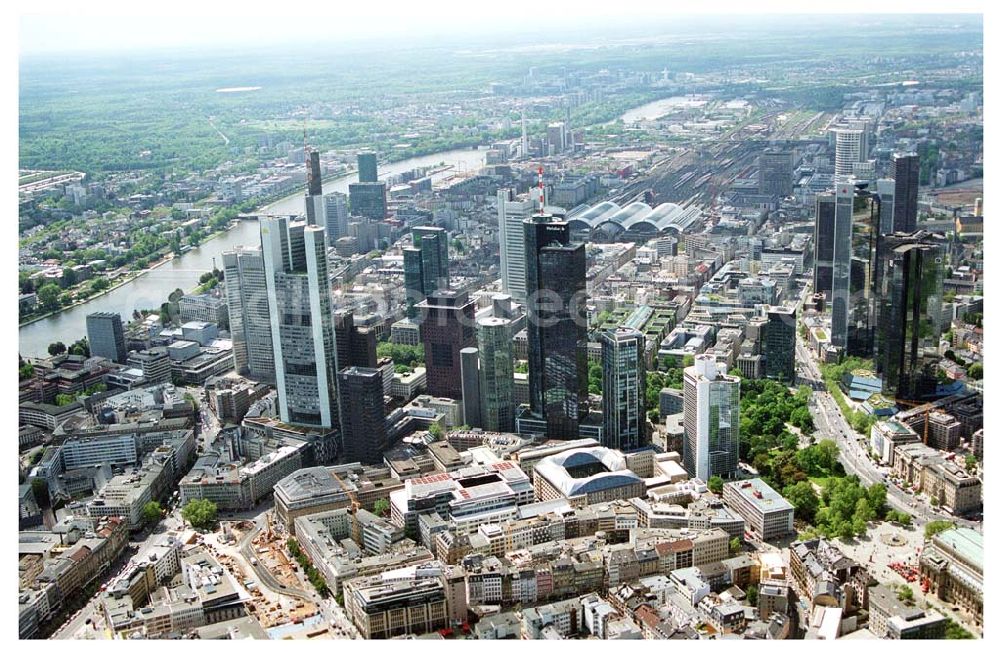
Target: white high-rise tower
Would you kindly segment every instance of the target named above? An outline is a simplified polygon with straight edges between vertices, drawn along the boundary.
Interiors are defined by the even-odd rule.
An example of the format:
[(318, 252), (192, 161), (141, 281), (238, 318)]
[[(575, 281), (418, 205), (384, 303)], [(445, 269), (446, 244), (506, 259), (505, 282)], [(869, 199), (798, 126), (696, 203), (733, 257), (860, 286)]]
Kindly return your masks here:
[(497, 203), (499, 230), (502, 286), (504, 291), (512, 296), (517, 302), (525, 301), (525, 247), (523, 221), (531, 216), (538, 204), (536, 200), (515, 201), (511, 189), (499, 189), (497, 195)]
[(288, 423), (325, 428), (339, 428), (340, 414), (336, 374), (337, 367), (335, 333), (327, 268), (325, 228), (285, 217), (266, 217), (261, 219), (261, 236), (279, 402), (281, 420)]
[(739, 441), (739, 415), (740, 377), (726, 375), (726, 366), (717, 364), (713, 355), (696, 355), (694, 365), (684, 369), (684, 418), (683, 465), (690, 475), (707, 482), (711, 476), (734, 477), (738, 469)]

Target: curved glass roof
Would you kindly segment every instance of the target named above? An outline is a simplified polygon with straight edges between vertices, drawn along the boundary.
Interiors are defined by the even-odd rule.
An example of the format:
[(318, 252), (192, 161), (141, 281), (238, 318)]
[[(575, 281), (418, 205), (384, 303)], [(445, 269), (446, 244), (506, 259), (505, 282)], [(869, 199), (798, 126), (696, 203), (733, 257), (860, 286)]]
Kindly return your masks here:
[(605, 201), (588, 208), (577, 215), (569, 217), (566, 221), (571, 228), (581, 228), (592, 229), (598, 226), (620, 210), (619, 204), (609, 201)]
[(656, 234), (669, 229), (681, 233), (700, 220), (702, 211), (694, 206), (686, 208), (674, 203), (664, 203), (652, 208), (643, 202), (633, 202), (621, 208), (614, 202), (606, 201), (586, 209), (574, 216), (566, 218), (570, 227), (577, 230), (591, 230), (595, 239), (612, 240), (624, 232)]
[(621, 209), (609, 218), (609, 221), (620, 225), (626, 229), (631, 225), (643, 219), (652, 212), (652, 208), (643, 202), (634, 202)]

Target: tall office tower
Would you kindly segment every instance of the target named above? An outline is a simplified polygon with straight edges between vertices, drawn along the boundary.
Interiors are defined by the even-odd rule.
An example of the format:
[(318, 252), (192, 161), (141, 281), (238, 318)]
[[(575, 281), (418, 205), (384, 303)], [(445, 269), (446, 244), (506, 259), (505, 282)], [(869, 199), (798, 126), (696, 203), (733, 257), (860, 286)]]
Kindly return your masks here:
[(124, 331), (120, 314), (111, 312), (95, 312), (87, 315), (86, 320), (87, 337), (91, 356), (99, 356), (120, 364), (125, 362), (127, 353)]
[(376, 153), (371, 152), (364, 152), (357, 155), (358, 177), (359, 182), (378, 182), (377, 161)]
[(895, 232), (911, 233), (917, 230), (918, 198), (918, 191), (920, 172), (920, 162), (918, 153), (898, 153), (893, 153), (891, 175), (896, 184), (896, 207), (893, 228)]
[(499, 317), (485, 317), (477, 321), (480, 377), (481, 415), (484, 429), (499, 432), (512, 432), (514, 428), (513, 334), (511, 330), (511, 320)]
[(694, 365), (684, 369), (684, 419), (683, 464), (689, 475), (707, 482), (714, 474), (724, 478), (734, 476), (738, 471), (740, 378), (726, 374), (726, 366), (717, 364), (713, 356), (702, 354), (695, 356)]
[(342, 371), (348, 367), (377, 367), (377, 341), (375, 333), (371, 328), (359, 327), (354, 324), (353, 313), (345, 309), (339, 309), (334, 312), (334, 325), (337, 351), (338, 371)]
[(348, 190), (349, 194), (350, 214), (376, 220), (383, 220), (387, 215), (387, 207), (386, 184), (382, 182), (360, 182), (349, 184)]
[(583, 243), (570, 245), (568, 223), (552, 221), (552, 215), (540, 214), (523, 221), (528, 342), (530, 411), (537, 417), (545, 420), (548, 437), (559, 439), (576, 439), (579, 434), (579, 425), (587, 411), (586, 359), (585, 348), (582, 344), (586, 339), (586, 255)]
[(758, 189), (761, 194), (773, 195), (781, 197), (791, 195), (793, 190), (793, 152), (772, 148), (767, 148), (758, 156)]
[(524, 302), (526, 298), (525, 283), (525, 250), (523, 222), (537, 206), (535, 200), (515, 201), (513, 191), (508, 189), (500, 189), (497, 194), (497, 199), (501, 266), (500, 270), (503, 290), (519, 302)]
[(320, 160), (319, 152), (310, 148), (306, 148), (307, 177), (306, 210), (306, 223), (312, 225), (325, 226), (326, 219), (325, 208), (323, 200)]
[(829, 300), (832, 296), (833, 282), (833, 261), (836, 208), (836, 195), (832, 193), (817, 193), (815, 201), (815, 219), (813, 243), (814, 249), (814, 268), (813, 291), (817, 293), (823, 292)]
[(878, 294), (880, 267), (879, 263), (884, 245), (884, 235), (883, 212), (887, 213), (886, 222), (891, 226), (892, 203), (884, 202), (879, 192), (870, 190), (865, 184), (860, 184), (854, 189), (853, 208), (851, 219), (848, 318), (846, 351), (848, 355), (867, 358), (872, 355), (876, 325), (876, 306), (881, 298)]
[(564, 151), (567, 147), (566, 124), (562, 121), (548, 124), (547, 131), (547, 139), (550, 154), (556, 154)]
[(325, 223), (327, 231), (327, 236), (328, 244), (331, 245), (338, 239), (348, 235), (348, 225), (349, 213), (347, 199), (347, 195), (340, 192), (332, 192), (324, 195)]
[(347, 462), (360, 462), (364, 464), (381, 464), (383, 460), (382, 453), (387, 443), (387, 436), (383, 398), (383, 379), (379, 369), (351, 366), (339, 372), (339, 387), (343, 398), (342, 429), (342, 461)]
[(233, 347), (235, 368), (238, 373), (266, 382), (274, 382), (275, 376), (274, 352), (272, 340), (271, 321), (263, 253), (259, 247), (238, 247), (222, 254), (225, 293), (227, 301)]
[(420, 337), (424, 347), (427, 378), (427, 393), (437, 397), (448, 397), (458, 400), (462, 398), (460, 351), (464, 348), (475, 346), (475, 304), (466, 291), (438, 290), (416, 306), (420, 313)]
[(875, 180), (875, 189), (878, 196), (879, 208), (879, 235), (885, 235), (898, 231), (895, 227), (896, 197), (896, 185), (894, 180), (884, 178)]
[(792, 383), (795, 379), (796, 310), (791, 307), (775, 306), (767, 309), (767, 320), (764, 335), (765, 376), (786, 383)]
[(604, 331), (601, 335), (603, 375), (603, 398), (604, 436), (603, 445), (620, 450), (633, 450), (648, 444), (646, 433), (644, 336), (639, 330), (627, 327), (619, 327), (613, 330)]
[(859, 129), (837, 128), (833, 130), (835, 135), (835, 154), (834, 179), (835, 183), (847, 180), (854, 172), (854, 165), (861, 162), (864, 136), (864, 131)]
[(899, 233), (885, 237), (883, 257), (880, 262), (883, 271), (879, 276), (878, 326), (875, 348), (876, 370), (882, 375), (884, 394), (914, 401), (925, 398), (934, 393), (939, 360), (938, 344), (942, 329), (942, 299), (948, 241), (944, 235), (918, 231), (910, 234)]
[(261, 222), (261, 235), (278, 393), (281, 420), (288, 423), (326, 428), (338, 428), (340, 413), (339, 397), (336, 388), (336, 346), (326, 254), (324, 229), (285, 217), (264, 217)]
[(405, 287), (408, 292), (408, 301), (415, 303), (439, 289), (447, 289), (449, 285), (449, 260), (447, 231), (441, 227), (420, 226), (412, 228), (413, 246), (404, 248), (404, 277)]
[(462, 392), (463, 424), (473, 428), (482, 427), (482, 414), (481, 409), (482, 397), (480, 383), (479, 350), (474, 347), (467, 347), (460, 350), (460, 357)]
[(831, 254), (831, 291), (827, 294), (831, 308), (831, 344), (843, 350), (847, 349), (851, 279), (851, 245), (852, 239), (851, 224), (854, 208), (855, 185), (850, 181), (837, 183), (835, 187), (833, 224), (831, 232), (833, 244)]

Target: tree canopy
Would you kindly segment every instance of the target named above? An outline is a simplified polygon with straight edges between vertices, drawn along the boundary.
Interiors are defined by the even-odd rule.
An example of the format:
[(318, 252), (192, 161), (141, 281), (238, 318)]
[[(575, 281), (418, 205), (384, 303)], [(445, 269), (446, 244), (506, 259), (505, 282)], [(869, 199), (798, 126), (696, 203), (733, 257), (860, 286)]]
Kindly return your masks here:
[(213, 502), (207, 499), (192, 499), (181, 509), (181, 514), (184, 519), (190, 522), (193, 527), (198, 528), (205, 527), (216, 520), (217, 510), (217, 505)]

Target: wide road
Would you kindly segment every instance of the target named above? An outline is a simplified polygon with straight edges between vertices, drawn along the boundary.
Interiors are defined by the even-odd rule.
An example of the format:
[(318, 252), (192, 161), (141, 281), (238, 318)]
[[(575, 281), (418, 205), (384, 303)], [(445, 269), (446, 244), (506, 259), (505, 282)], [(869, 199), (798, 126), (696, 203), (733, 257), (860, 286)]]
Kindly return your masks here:
[(886, 472), (877, 468), (875, 464), (869, 457), (865, 448), (866, 438), (856, 433), (843, 416), (833, 397), (825, 390), (818, 365), (801, 340), (797, 337), (797, 359), (803, 363), (800, 367), (801, 378), (815, 388), (810, 408), (814, 418), (816, 429), (815, 436), (819, 439), (830, 439), (836, 442), (840, 451), (840, 460), (847, 472), (858, 476), (864, 485), (883, 483), (887, 488), (887, 502), (893, 508), (910, 514), (917, 526), (932, 520), (950, 520), (961, 526), (980, 529), (981, 523), (953, 516), (943, 511), (931, 508), (920, 496), (909, 494), (891, 482), (886, 482)]

